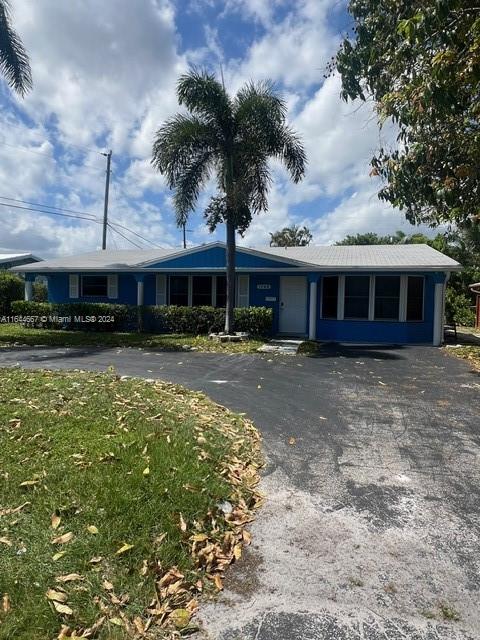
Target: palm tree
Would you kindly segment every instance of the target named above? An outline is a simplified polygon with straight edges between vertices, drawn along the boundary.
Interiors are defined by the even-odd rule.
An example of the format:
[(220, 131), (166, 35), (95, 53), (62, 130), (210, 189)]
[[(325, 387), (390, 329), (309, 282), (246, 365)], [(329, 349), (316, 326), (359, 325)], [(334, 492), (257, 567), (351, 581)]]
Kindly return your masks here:
[(154, 143), (152, 163), (167, 179), (169, 187), (174, 190), (174, 203), (178, 227), (184, 225), (196, 204), (201, 190), (212, 175), (216, 178), (217, 194), (210, 201), (204, 214), (210, 231), (214, 230), (218, 224), (224, 222), (226, 226), (226, 261), (227, 295), (225, 331), (230, 334), (233, 329), (233, 311), (235, 295), (235, 232), (243, 233), (248, 227), (254, 214), (268, 210), (267, 194), (272, 180), (268, 163), (272, 157), (283, 161), (294, 183), (301, 180), (305, 172), (306, 156), (298, 137), (286, 123), (286, 102), (275, 92), (271, 82), (248, 83), (232, 98), (214, 76), (205, 71), (192, 70), (180, 77), (177, 87), (178, 102), (189, 111), (185, 114), (178, 114), (163, 124), (157, 132)]
[(300, 227), (297, 225), (293, 225), (289, 227), (285, 227), (281, 230), (270, 234), (271, 238), (270, 242), (270, 246), (277, 247), (300, 247), (307, 246), (311, 241), (313, 237), (310, 231), (306, 226)]
[(8, 0), (0, 0), (0, 69), (11, 88), (23, 97), (28, 90), (32, 88), (32, 81), (30, 65), (28, 56), (18, 35), (12, 28), (10, 22), (10, 6)]

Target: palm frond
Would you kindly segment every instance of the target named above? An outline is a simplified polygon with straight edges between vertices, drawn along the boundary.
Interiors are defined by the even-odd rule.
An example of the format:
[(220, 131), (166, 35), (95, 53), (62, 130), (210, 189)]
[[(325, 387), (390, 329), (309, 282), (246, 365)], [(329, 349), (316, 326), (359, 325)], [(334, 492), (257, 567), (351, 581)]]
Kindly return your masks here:
[(20, 38), (10, 25), (10, 8), (7, 0), (0, 0), (0, 69), (9, 84), (19, 95), (24, 96), (27, 91), (32, 88), (32, 81), (31, 70), (28, 57)]
[(231, 100), (224, 88), (213, 75), (204, 70), (201, 71), (192, 66), (189, 72), (181, 76), (177, 84), (177, 94), (180, 105), (184, 105), (192, 114), (195, 114), (205, 119), (211, 124), (216, 124), (227, 135), (233, 121)]
[(205, 151), (199, 151), (183, 169), (177, 177), (174, 187), (174, 203), (176, 218), (176, 222), (179, 227), (186, 223), (190, 212), (194, 210), (197, 201), (200, 193), (210, 175), (210, 168), (211, 152), (207, 150)]
[(289, 172), (294, 183), (298, 183), (303, 177), (305, 173), (307, 161), (306, 154), (300, 138), (289, 126), (279, 127), (277, 145), (277, 152), (273, 154), (281, 160)]
[(174, 188), (178, 178), (197, 156), (207, 151), (213, 152), (218, 145), (218, 141), (215, 137), (215, 133), (210, 126), (195, 116), (178, 114), (163, 125), (158, 130), (154, 139), (153, 152), (151, 163), (166, 177), (170, 188)]

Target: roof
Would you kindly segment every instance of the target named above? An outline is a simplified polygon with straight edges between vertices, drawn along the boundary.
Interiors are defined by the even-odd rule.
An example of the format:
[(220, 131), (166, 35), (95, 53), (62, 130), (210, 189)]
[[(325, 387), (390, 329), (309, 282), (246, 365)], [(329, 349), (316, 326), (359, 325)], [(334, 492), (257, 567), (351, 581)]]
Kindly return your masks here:
[(0, 263), (16, 261), (17, 260), (30, 259), (37, 262), (43, 260), (36, 256), (31, 253), (0, 253)]
[[(410, 245), (378, 245), (283, 247), (265, 247), (254, 249), (238, 246), (237, 250), (261, 257), (275, 257), (284, 263), (286, 268), (302, 267), (308, 270), (415, 270), (448, 271), (461, 269), (460, 264), (427, 245), (412, 244)], [(99, 251), (44, 261), (40, 264), (35, 264), (14, 268), (14, 270), (41, 272), (70, 271), (124, 271), (146, 269), (155, 264), (155, 270), (161, 270), (161, 261), (199, 252), (214, 247), (225, 247), (225, 243), (215, 242), (204, 245), (183, 249), (164, 248), (145, 250), (109, 250)]]

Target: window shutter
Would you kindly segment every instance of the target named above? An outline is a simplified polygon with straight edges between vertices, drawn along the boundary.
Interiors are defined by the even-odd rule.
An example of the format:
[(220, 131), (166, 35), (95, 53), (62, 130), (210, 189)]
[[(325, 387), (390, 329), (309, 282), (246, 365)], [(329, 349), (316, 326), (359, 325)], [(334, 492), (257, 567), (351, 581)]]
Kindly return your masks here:
[(237, 279), (237, 307), (249, 307), (249, 275), (239, 275)]
[(79, 296), (79, 276), (76, 274), (69, 274), (69, 298), (78, 298)]
[(118, 275), (116, 274), (111, 274), (113, 275), (108, 275), (108, 279), (107, 294), (109, 299), (117, 299), (118, 297)]
[(166, 305), (166, 274), (156, 274), (156, 305)]

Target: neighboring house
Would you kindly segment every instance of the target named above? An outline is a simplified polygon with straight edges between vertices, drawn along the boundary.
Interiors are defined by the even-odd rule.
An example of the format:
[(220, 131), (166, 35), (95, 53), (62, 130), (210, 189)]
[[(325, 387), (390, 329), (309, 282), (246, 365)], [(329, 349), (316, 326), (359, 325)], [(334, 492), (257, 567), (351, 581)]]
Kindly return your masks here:
[[(446, 281), (450, 272), (461, 269), (457, 262), (428, 246), (414, 244), (379, 246), (318, 246), (252, 249), (236, 247), (237, 284), (236, 289), (236, 306), (271, 306), (274, 314), (274, 332), (286, 335), (308, 336), (312, 339), (372, 343), (441, 343), (443, 335), (444, 299)], [(37, 274), (47, 275), (49, 300), (53, 302), (109, 302), (144, 305), (224, 306), (226, 293), (225, 262), (225, 244), (216, 242), (194, 248), (120, 251), (109, 250), (47, 261), (21, 268), (26, 274), (26, 298), (31, 297), (31, 282)]]
[(34, 263), (42, 261), (42, 258), (37, 257), (30, 253), (21, 253), (13, 254), (0, 253), (0, 270), (7, 269), (27, 264)]
[(480, 283), (475, 283), (469, 286), (472, 292), (476, 295), (476, 309), (475, 328), (480, 329)]

